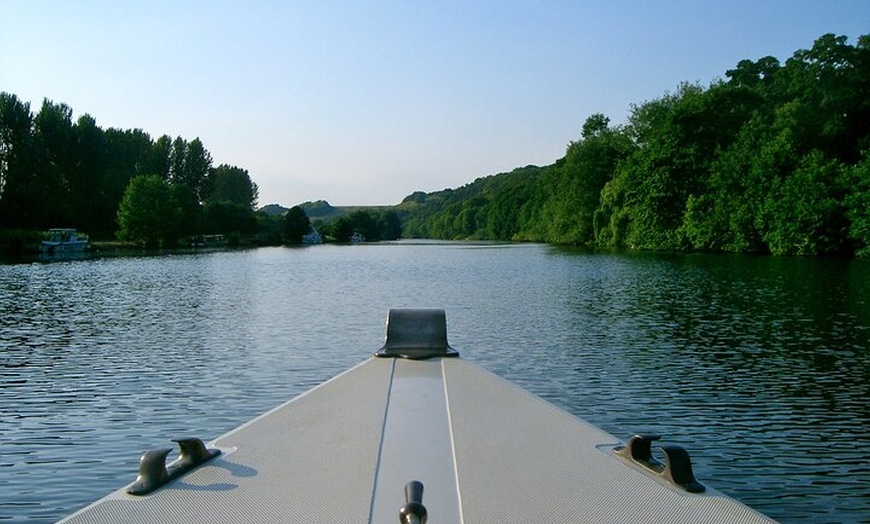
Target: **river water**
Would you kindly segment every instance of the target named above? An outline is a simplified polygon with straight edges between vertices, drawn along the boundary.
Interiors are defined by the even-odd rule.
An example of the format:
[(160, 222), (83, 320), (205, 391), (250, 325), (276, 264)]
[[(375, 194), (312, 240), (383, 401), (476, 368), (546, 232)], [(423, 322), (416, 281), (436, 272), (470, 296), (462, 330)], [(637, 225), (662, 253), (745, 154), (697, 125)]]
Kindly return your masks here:
[(621, 438), (643, 430), (690, 449), (698, 479), (785, 523), (870, 522), (870, 407), (870, 264), (860, 261), (732, 256), (599, 254), (539, 245), (400, 242), (368, 245), (271, 248), (235, 252), (0, 265), (0, 521), (50, 522), (134, 480), (139, 455), (148, 448), (170, 446), (169, 438), (192, 435), (208, 441), (365, 359), (382, 344), (387, 310), (392, 307), (437, 307), (447, 309), (450, 341), (464, 356)]

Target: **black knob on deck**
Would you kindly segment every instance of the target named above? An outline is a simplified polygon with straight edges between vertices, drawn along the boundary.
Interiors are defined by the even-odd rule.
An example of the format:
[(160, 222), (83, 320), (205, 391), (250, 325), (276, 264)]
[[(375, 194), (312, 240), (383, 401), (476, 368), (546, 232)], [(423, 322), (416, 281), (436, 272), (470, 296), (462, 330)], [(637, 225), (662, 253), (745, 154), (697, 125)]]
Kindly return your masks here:
[(427, 511), (425, 507), (422, 503), (423, 491), (423, 484), (419, 481), (414, 480), (405, 485), (405, 492), (406, 504), (399, 509), (399, 519), (401, 524), (425, 524), (427, 520)]

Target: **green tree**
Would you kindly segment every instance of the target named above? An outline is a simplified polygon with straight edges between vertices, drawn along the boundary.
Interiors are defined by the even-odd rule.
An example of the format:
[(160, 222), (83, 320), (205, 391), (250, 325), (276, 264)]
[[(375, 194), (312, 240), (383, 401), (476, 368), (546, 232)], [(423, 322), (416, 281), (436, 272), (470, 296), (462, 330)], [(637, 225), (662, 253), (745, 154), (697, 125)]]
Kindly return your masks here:
[(110, 235), (114, 229), (118, 203), (107, 190), (107, 182), (105, 178), (107, 170), (107, 145), (104, 132), (96, 123), (94, 118), (86, 114), (79, 118), (73, 128), (74, 140), (74, 163), (69, 169), (70, 203), (76, 215), (80, 226), (91, 234)]
[(163, 135), (154, 142), (150, 152), (147, 157), (137, 170), (138, 174), (150, 173), (157, 174), (165, 180), (170, 180), (173, 172), (173, 166), (176, 160), (173, 151), (173, 140), (167, 135)]
[(55, 104), (46, 98), (34, 119), (35, 157), (35, 183), (38, 193), (40, 214), (39, 223), (32, 225), (44, 228), (50, 224), (67, 224), (77, 228), (79, 222), (73, 218), (78, 210), (71, 206), (71, 170), (74, 163), (74, 136), (71, 108), (64, 104)]
[(105, 171), (102, 178), (101, 191), (107, 207), (111, 209), (111, 214), (116, 214), (118, 206), (131, 179), (136, 176), (147, 174), (156, 174), (166, 180), (165, 171), (160, 171), (159, 164), (152, 161), (156, 145), (152, 141), (149, 135), (140, 129), (130, 130), (123, 130), (111, 128), (104, 132), (106, 152)]
[(859, 256), (870, 256), (870, 150), (867, 150), (860, 162), (844, 170), (844, 185), (853, 189), (845, 199), (846, 205), (846, 213), (850, 223), (848, 235), (850, 240), (854, 242), (854, 248)]
[(310, 229), (310, 222), (308, 217), (304, 210), (299, 206), (294, 206), (288, 210), (284, 218), (284, 233), (287, 243), (294, 244), (301, 244), (304, 235), (308, 233)]
[(168, 178), (166, 179), (178, 184), (185, 184), (187, 180), (188, 141), (179, 136), (172, 141), (168, 152)]
[(203, 207), (203, 223), (202, 232), (208, 234), (231, 234), (235, 233), (246, 234), (254, 234), (257, 229), (257, 222), (254, 214), (250, 208), (246, 206), (226, 201), (208, 201)]
[(630, 139), (622, 130), (608, 127), (610, 119), (599, 113), (589, 117), (584, 124), (581, 141), (569, 143), (565, 157), (549, 170), (544, 182), (548, 187), (549, 197), (542, 207), (540, 219), (543, 223), (543, 238), (552, 242), (571, 244), (589, 244), (595, 240), (594, 215), (601, 202), (601, 192), (607, 182), (613, 178), (618, 163), (628, 155), (631, 145)]
[(775, 127), (765, 115), (757, 114), (743, 126), (733, 144), (719, 154), (710, 167), (710, 172), (704, 193), (690, 195), (684, 215), (682, 230), (693, 248), (703, 250), (718, 250), (740, 252), (763, 252), (769, 250), (762, 238), (768, 227), (765, 222), (764, 208), (775, 179), (782, 178), (792, 169), (794, 149), (788, 130)]
[(171, 188), (159, 175), (140, 175), (131, 180), (122, 198), (118, 212), (118, 221), (119, 227), (118, 236), (120, 240), (140, 243), (146, 247), (165, 247), (173, 244), (177, 237), (178, 208), (175, 204)]
[(844, 189), (839, 186), (840, 180), (841, 164), (835, 160), (826, 159), (820, 151), (814, 151), (803, 158), (793, 173), (783, 179), (775, 179), (767, 201), (765, 211), (769, 217), (769, 226), (762, 237), (773, 254), (802, 255), (836, 254), (843, 252), (846, 247), (848, 224), (845, 217)]
[[(634, 148), (629, 156), (619, 163), (616, 177), (623, 179), (611, 185), (608, 191), (609, 202), (596, 212), (596, 221), (609, 240), (619, 239), (626, 246), (645, 249), (683, 249), (694, 243), (703, 244), (716, 243), (708, 237), (714, 226), (700, 222), (708, 219), (713, 205), (706, 196), (711, 190), (711, 172), (721, 152), (730, 148), (744, 124), (758, 108), (760, 101), (744, 86), (717, 82), (706, 89), (696, 85), (683, 84), (677, 92), (634, 108), (627, 131), (634, 139)], [(626, 231), (614, 231), (615, 227), (624, 227)]]
[(612, 180), (606, 183), (601, 193), (601, 203), (599, 209), (593, 214), (593, 225), (597, 241), (601, 245), (611, 247), (633, 247), (628, 245), (627, 238), (632, 219), (630, 208), (626, 204), (626, 196), (629, 192), (626, 178), (617, 174)]
[(172, 208), (172, 228), (173, 242), (178, 239), (185, 236), (195, 235), (201, 233), (202, 223), (202, 215), (203, 209), (198, 197), (193, 190), (184, 185), (169, 183), (170, 195), (170, 200)]
[(500, 191), (495, 194), (486, 207), (486, 225), (487, 237), (498, 240), (513, 240), (519, 231), (519, 211), (527, 199), (526, 195), (520, 191)]
[(35, 158), (32, 131), (33, 118), (29, 105), (11, 94), (0, 92), (0, 227), (15, 228), (30, 227), (40, 222), (38, 215), (41, 201), (40, 188), (34, 175), (33, 162)]
[(212, 164), (212, 159), (210, 154), (204, 147), (201, 140), (197, 138), (189, 142), (178, 136), (173, 142), (169, 158), (170, 179), (173, 183), (187, 187), (196, 197), (198, 201), (202, 201), (207, 192), (206, 185), (207, 177)]
[[(482, 196), (478, 196), (464, 201), (465, 202), (455, 204), (444, 211), (445, 217), (454, 216), (454, 220), (449, 224), (445, 222), (443, 227), (450, 232), (445, 232), (446, 238), (456, 238), (460, 239), (479, 238), (483, 237), (483, 232), (486, 228), (488, 215), (486, 208), (488, 203), (488, 199)], [(454, 208), (460, 210), (454, 213)]]
[(337, 242), (349, 242), (354, 232), (354, 227), (352, 222), (347, 215), (342, 215), (333, 221), (330, 225), (330, 234)]
[(796, 144), (803, 154), (815, 149), (822, 151), (826, 156), (850, 163), (858, 162), (863, 149), (870, 146), (870, 106), (867, 102), (870, 91), (870, 44), (866, 36), (859, 38), (857, 47), (847, 44), (847, 37), (827, 33), (815, 41), (811, 49), (796, 51), (779, 73), (781, 97), (787, 101), (797, 101), (794, 127)]
[(251, 179), (247, 170), (237, 167), (224, 164), (209, 170), (207, 180), (205, 184), (206, 190), (204, 196), (206, 201), (219, 202), (227, 202), (246, 207), (252, 211), (256, 206), (258, 195), (258, 187)]
[(188, 144), (187, 151), (187, 156), (185, 164), (185, 170), (182, 180), (183, 184), (190, 188), (197, 197), (199, 201), (203, 200), (208, 173), (212, 166), (212, 159), (211, 155), (205, 148), (201, 140), (197, 137)]
[(379, 215), (378, 224), (381, 239), (386, 240), (397, 240), (402, 237), (402, 227), (401, 220), (398, 214), (395, 210), (388, 210)]
[(372, 213), (366, 210), (358, 210), (350, 213), (348, 217), (353, 227), (353, 231), (362, 235), (366, 241), (377, 241), (381, 239), (380, 234), (380, 230), (377, 217)]

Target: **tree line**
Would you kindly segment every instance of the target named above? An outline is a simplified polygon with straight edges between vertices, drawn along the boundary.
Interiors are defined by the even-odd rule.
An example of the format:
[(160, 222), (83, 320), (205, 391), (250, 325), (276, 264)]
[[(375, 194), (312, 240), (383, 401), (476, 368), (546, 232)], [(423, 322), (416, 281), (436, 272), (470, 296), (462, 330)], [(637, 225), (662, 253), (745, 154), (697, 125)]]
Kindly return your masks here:
[(155, 140), (140, 129), (102, 129), (88, 113), (73, 121), (71, 107), (45, 99), (37, 113), (32, 113), (30, 104), (5, 91), (0, 96), (0, 230), (36, 230), (60, 226), (77, 228), (99, 238), (119, 238), (152, 246), (159, 245), (170, 246), (184, 235), (256, 231), (254, 212), (259, 190), (245, 169), (229, 165), (213, 166), (212, 158), (199, 138), (190, 141), (163, 135)]
[(579, 139), (568, 144), (565, 156), (546, 167), (527, 166), (509, 173), (483, 178), (459, 189), (428, 194), (415, 193), (400, 204), (407, 235), (440, 238), (470, 238), (537, 241), (616, 248), (745, 252), (797, 255), (870, 254), (870, 35), (861, 36), (853, 46), (846, 37), (829, 34), (820, 37), (809, 50), (799, 50), (783, 63), (773, 57), (742, 61), (707, 87), (684, 83), (674, 92), (632, 107), (627, 123), (613, 126), (605, 115), (595, 114), (586, 119)]
[(369, 241), (394, 240), (403, 235), (399, 215), (392, 208), (339, 210), (323, 202), (309, 204), (335, 210), (335, 215), (326, 220), (309, 221), (303, 204), (277, 216), (264, 212), (255, 212), (259, 190), (245, 169), (225, 164), (214, 167), (212, 157), (199, 138), (190, 141), (163, 135), (155, 140), (140, 129), (101, 129), (87, 113), (73, 122), (71, 107), (45, 99), (37, 113), (13, 94), (2, 92), (0, 96), (0, 244), (21, 249), (23, 243), (34, 243), (37, 232), (54, 226), (73, 227), (101, 239), (115, 238), (147, 247), (174, 247), (187, 240), (213, 234), (226, 234), (231, 241), (243, 236), (257, 244), (301, 243), (313, 224), (326, 238), (345, 243), (356, 234)]
[[(283, 238), (286, 243), (295, 244), (302, 243), (304, 235), (314, 230), (326, 239), (337, 242), (349, 242), (355, 238), (366, 241), (397, 240), (402, 237), (402, 225), (398, 212), (390, 207), (375, 210), (358, 208), (346, 212), (331, 207), (326, 201), (318, 201), (295, 206), (283, 213)], [(330, 218), (310, 220), (306, 209), (319, 208), (323, 207), (333, 210)], [(314, 215), (320, 214), (315, 211)]]
[[(870, 254), (870, 38), (864, 34), (852, 46), (846, 37), (827, 34), (783, 62), (773, 57), (742, 61), (710, 85), (683, 84), (674, 92), (632, 107), (626, 124), (613, 125), (604, 114), (588, 116), (577, 140), (569, 143), (564, 156), (548, 167), (528, 166), (436, 193), (415, 192), (394, 208), (347, 214), (315, 225), (339, 241), (358, 233), (371, 240), (413, 236), (433, 238), (518, 240), (632, 249), (720, 251), (805, 255)], [(103, 239), (113, 236), (154, 246), (169, 245), (185, 235), (217, 233), (257, 234), (268, 243), (295, 241), (301, 217), (278, 218), (254, 212), (258, 190), (245, 169), (229, 165), (213, 166), (211, 156), (199, 139), (160, 137), (154, 140), (142, 130), (101, 129), (87, 113), (73, 122), (70, 107), (45, 100), (36, 115), (14, 95), (0, 92), (0, 231), (44, 229), (55, 226), (75, 227)]]

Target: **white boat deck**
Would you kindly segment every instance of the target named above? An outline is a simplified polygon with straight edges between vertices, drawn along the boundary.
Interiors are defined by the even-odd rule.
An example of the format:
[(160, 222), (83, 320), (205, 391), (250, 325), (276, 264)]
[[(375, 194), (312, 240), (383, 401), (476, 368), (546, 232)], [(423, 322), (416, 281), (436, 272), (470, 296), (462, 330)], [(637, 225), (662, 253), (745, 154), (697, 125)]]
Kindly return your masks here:
[(188, 474), (145, 496), (131, 496), (123, 488), (64, 520), (68, 523), (161, 522), (211, 523), (242, 522), (331, 523), (335, 522), (384, 523), (397, 522), (399, 508), (406, 503), (403, 490), (406, 483), (416, 479), (424, 484), (423, 502), (431, 524), (452, 523), (618, 522), (623, 523), (768, 523), (773, 521), (743, 505), (708, 488), (704, 494), (691, 494), (666, 482), (661, 477), (615, 455), (612, 450), (619, 440), (463, 359), (438, 357), (425, 360), (372, 358), (316, 388), (210, 443), (224, 453)]

